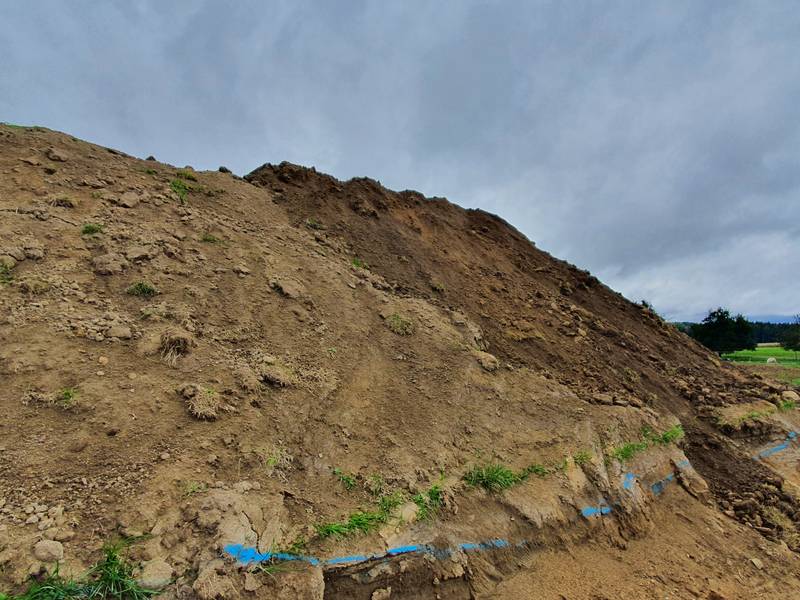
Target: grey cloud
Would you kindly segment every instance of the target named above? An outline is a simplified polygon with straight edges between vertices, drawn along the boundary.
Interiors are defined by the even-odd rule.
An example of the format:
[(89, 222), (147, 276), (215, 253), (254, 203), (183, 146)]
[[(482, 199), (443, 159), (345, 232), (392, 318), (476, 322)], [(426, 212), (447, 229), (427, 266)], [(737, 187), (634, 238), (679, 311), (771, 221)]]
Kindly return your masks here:
[(673, 2), (667, 3), (431, 2), (59, 2), (0, 5), (0, 120), (42, 124), (140, 155), (205, 169), (224, 164), (239, 172), (284, 159), (315, 166), (343, 178), (368, 174), (395, 188), (412, 188), (499, 213), (543, 248), (591, 270), (632, 299), (646, 298), (669, 317), (691, 318), (720, 303), (747, 313), (798, 313), (800, 193), (800, 13), (793, 2)]

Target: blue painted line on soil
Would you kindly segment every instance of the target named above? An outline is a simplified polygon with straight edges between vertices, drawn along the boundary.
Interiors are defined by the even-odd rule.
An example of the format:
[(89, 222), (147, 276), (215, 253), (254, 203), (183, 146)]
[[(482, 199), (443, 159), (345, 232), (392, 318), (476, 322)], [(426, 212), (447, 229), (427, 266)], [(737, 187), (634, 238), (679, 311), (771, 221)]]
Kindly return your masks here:
[(780, 444), (764, 450), (754, 455), (754, 458), (759, 459), (766, 458), (790, 448), (792, 443), (798, 436), (798, 432), (792, 431), (787, 434), (785, 441)]
[[(447, 557), (458, 551), (471, 552), (509, 548), (513, 545), (505, 539), (493, 539), (481, 542), (466, 542), (458, 544), (455, 548), (440, 548), (430, 545), (408, 545), (391, 548), (382, 553), (367, 555), (353, 555), (323, 559), (314, 557), (272, 552), (260, 553), (257, 549), (237, 544), (226, 545), (223, 550), (241, 564), (245, 565), (272, 560), (299, 561), (315, 565), (344, 565), (388, 558), (395, 556), (409, 554), (428, 554), (440, 558)], [(580, 509), (581, 515), (586, 518), (604, 516), (612, 513), (612, 508), (606, 500), (601, 498), (597, 506), (587, 506)], [(675, 474), (671, 473), (650, 486), (655, 495), (660, 495), (667, 484), (675, 480)], [(629, 472), (624, 475), (622, 487), (628, 491), (632, 489), (638, 477), (636, 474)], [(676, 463), (676, 469), (681, 470), (691, 467), (688, 459)], [(513, 546), (520, 547), (529, 546), (531, 542), (523, 540)], [(793, 431), (786, 440), (790, 441), (798, 435)]]

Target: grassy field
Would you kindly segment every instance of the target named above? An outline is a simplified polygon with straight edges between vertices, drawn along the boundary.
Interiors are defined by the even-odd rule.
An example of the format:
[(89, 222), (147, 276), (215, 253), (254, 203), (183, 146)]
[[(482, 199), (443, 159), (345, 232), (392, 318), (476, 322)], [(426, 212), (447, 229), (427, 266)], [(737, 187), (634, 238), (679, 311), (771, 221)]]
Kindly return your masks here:
[(800, 387), (800, 354), (785, 350), (778, 346), (761, 346), (753, 350), (744, 350), (721, 355), (723, 359), (738, 362), (744, 362), (756, 365), (759, 364), (766, 366), (766, 362), (769, 357), (773, 357), (779, 362), (776, 367), (775, 377), (792, 385)]
[(772, 346), (766, 347), (762, 346), (752, 350), (743, 350), (731, 353), (723, 354), (721, 358), (741, 362), (747, 362), (766, 363), (768, 358), (773, 357), (777, 360), (779, 364), (786, 366), (800, 367), (800, 353), (789, 351), (777, 346)]

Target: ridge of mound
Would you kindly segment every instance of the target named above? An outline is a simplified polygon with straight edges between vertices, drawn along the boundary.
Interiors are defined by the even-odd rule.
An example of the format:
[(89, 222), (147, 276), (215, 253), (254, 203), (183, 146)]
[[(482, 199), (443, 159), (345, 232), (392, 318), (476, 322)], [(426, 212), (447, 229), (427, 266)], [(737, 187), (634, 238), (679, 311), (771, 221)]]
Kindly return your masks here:
[[(344, 182), (296, 164), (264, 165), (243, 178), (144, 161), (49, 130), (0, 126), (0, 402), (0, 588), (18, 592), (59, 563), (62, 576), (77, 577), (97, 561), (102, 545), (114, 537), (140, 538), (125, 554), (139, 584), (182, 598), (416, 598), (641, 596), (644, 588), (683, 597), (736, 597), (739, 589), (776, 598), (796, 588), (800, 546), (795, 391), (718, 359), (650, 311), (627, 301), (587, 272), (549, 256), (498, 217), (408, 191), (395, 193), (364, 177)], [(617, 574), (585, 572), (575, 559), (589, 549), (627, 563)], [(647, 573), (678, 565), (681, 574), (654, 582)], [(543, 567), (555, 574), (544, 583), (530, 577)], [(641, 557), (648, 540), (658, 540), (658, 553)], [(749, 571), (733, 581), (727, 561)]]

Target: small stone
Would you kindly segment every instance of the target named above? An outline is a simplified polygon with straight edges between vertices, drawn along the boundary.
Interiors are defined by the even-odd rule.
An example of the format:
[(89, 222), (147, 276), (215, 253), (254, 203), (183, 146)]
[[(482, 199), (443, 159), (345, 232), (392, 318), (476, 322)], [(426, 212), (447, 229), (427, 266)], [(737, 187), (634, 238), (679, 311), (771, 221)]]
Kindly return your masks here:
[(371, 596), (371, 600), (388, 600), (391, 596), (391, 587), (389, 586), (385, 588), (379, 588), (373, 591)]
[(242, 265), (238, 265), (233, 268), (234, 272), (241, 275), (247, 275), (251, 273), (251, 272), (246, 266)]
[(33, 514), (26, 519), (25, 524), (35, 524), (39, 522), (39, 518), (38, 515)]
[(45, 563), (51, 563), (63, 560), (64, 555), (62, 543), (54, 540), (43, 540), (34, 545), (34, 556), (39, 560)]
[(55, 148), (51, 148), (47, 150), (46, 155), (48, 159), (58, 162), (67, 162), (69, 158), (67, 154), (62, 151), (54, 149)]
[(116, 202), (116, 204), (122, 207), (127, 208), (134, 208), (139, 204), (140, 200), (139, 196), (134, 192), (128, 192), (124, 193)]
[(167, 562), (160, 558), (156, 558), (143, 563), (139, 576), (136, 579), (141, 587), (148, 590), (158, 590), (170, 584), (173, 573), (173, 568)]
[(781, 396), (783, 401), (794, 402), (800, 404), (800, 395), (796, 392), (788, 390), (782, 392)]
[(159, 457), (160, 459), (165, 461), (170, 459), (171, 455), (167, 452), (162, 452)]
[(95, 272), (100, 275), (111, 275), (121, 273), (128, 265), (128, 261), (121, 254), (115, 253), (111, 253), (95, 257), (92, 261), (92, 265)]
[(104, 356), (100, 356), (98, 359), (98, 363), (101, 365), (107, 365), (109, 361), (108, 357)]
[(760, 570), (763, 569), (763, 564), (761, 560), (755, 557), (750, 559), (750, 561), (756, 568)]
[(129, 339), (132, 337), (132, 333), (131, 328), (123, 325), (114, 325), (105, 332), (105, 336), (114, 338), (123, 339)]
[(595, 402), (599, 404), (610, 405), (614, 404), (614, 399), (610, 394), (604, 393), (593, 393), (592, 398)]
[(493, 355), (489, 353), (481, 351), (476, 350), (473, 354), (480, 365), (484, 370), (491, 372), (496, 371), (499, 365), (498, 359)]

